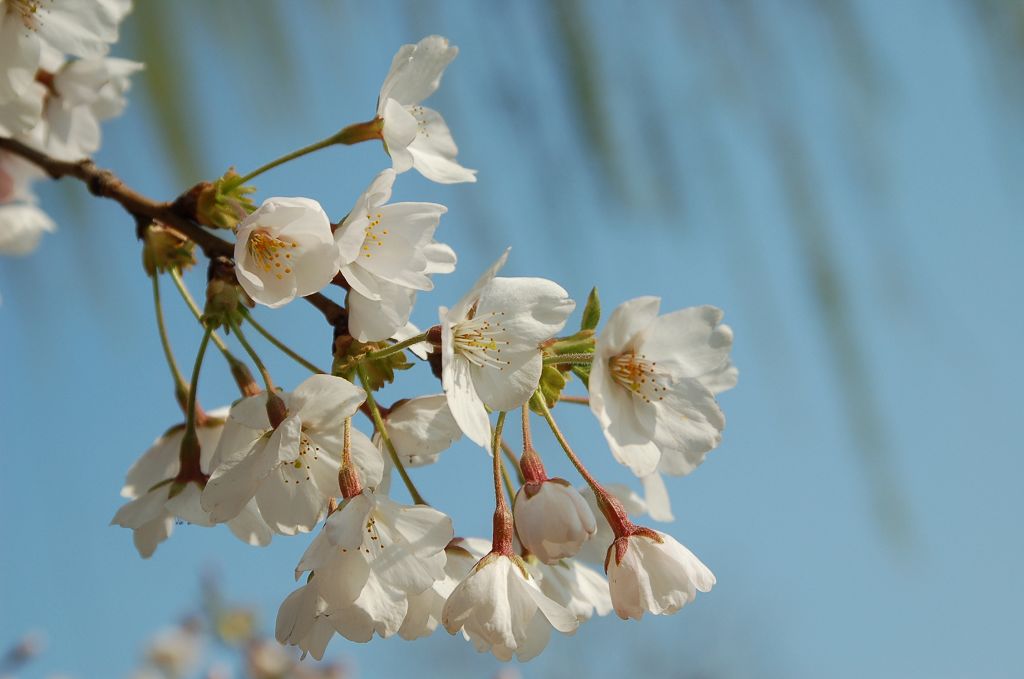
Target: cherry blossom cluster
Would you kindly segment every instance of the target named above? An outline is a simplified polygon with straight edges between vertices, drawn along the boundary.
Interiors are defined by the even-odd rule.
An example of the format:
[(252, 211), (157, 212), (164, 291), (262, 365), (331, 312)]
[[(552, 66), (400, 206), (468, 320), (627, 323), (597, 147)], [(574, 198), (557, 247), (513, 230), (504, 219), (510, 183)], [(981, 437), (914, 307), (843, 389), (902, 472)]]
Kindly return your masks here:
[[(662, 314), (658, 297), (633, 298), (613, 311), (602, 329), (596, 289), (586, 299), (578, 328), (565, 330), (578, 305), (564, 288), (548, 279), (500, 276), (510, 252), (503, 252), (459, 301), (437, 308), (437, 323), (422, 331), (409, 322), (418, 296), (433, 290), (433, 276), (453, 272), (457, 259), (452, 248), (434, 239), (446, 207), (430, 202), (391, 202), (398, 177), (411, 168), (439, 183), (473, 182), (476, 174), (457, 162), (458, 149), (441, 114), (421, 104), (437, 90), (458, 49), (437, 35), (400, 48), (380, 89), (375, 116), (242, 176), (232, 170), (183, 194), (173, 204), (189, 229), (159, 219), (139, 221), (164, 353), (186, 421), (167, 430), (129, 469), (113, 523), (131, 529), (138, 553), (149, 558), (180, 521), (200, 527), (225, 523), (238, 540), (265, 547), (274, 536), (313, 535), (293, 574), (300, 585), (279, 606), (276, 638), (320, 659), (335, 634), (357, 642), (396, 636), (416, 640), (442, 627), (501, 659), (529, 660), (544, 649), (553, 630), (572, 635), (583, 621), (614, 611), (621, 619), (674, 613), (716, 583), (712, 572), (675, 537), (633, 522), (640, 515), (672, 520), (663, 475), (689, 475), (720, 442), (725, 420), (715, 396), (736, 384), (737, 372), (730, 360), (732, 333), (716, 307), (700, 306)], [(51, 107), (66, 107), (97, 130), (96, 121), (119, 110), (133, 64), (102, 56), (127, 8), (121, 2), (5, 2), (0, 31), (20, 41), (0, 43), (0, 134), (33, 144), (55, 158), (78, 158), (95, 150), (99, 135), (57, 135)], [(393, 165), (379, 172), (343, 219), (334, 223), (318, 202), (308, 197), (272, 197), (254, 205), (252, 179), (320, 148), (380, 140)], [(453, 519), (425, 500), (409, 470), (436, 462), (461, 437), (490, 453), (494, 494), (493, 532), (489, 539), (458, 535)], [(300, 298), (331, 307), (334, 343), (329, 370), (322, 370), (269, 333), (256, 319), (256, 308), (277, 309)], [(559, 427), (553, 410), (588, 403), (616, 460), (639, 478), (645, 495), (595, 479)], [(159, 280), (167, 275), (195, 313), (202, 335), (190, 380), (179, 370), (164, 329)], [(200, 373), (211, 342), (226, 359), (240, 390), (239, 401), (208, 412), (196, 402)], [(374, 394), (414, 361), (429, 367), (440, 381), (441, 391), (381, 405)], [(230, 234), (226, 251), (211, 257), (204, 309), (196, 305), (180, 274), (214, 233)], [(252, 329), (312, 374), (289, 391), (280, 389), (247, 334)], [(548, 475), (530, 431), (542, 421), (582, 478), (582, 487)], [(413, 502), (402, 504), (389, 492), (397, 474)], [(22, 158), (0, 159), (0, 177), (14, 177)], [(105, 73), (104, 86), (80, 87), (76, 78)], [(49, 49), (80, 57), (66, 64), (44, 60)], [(504, 436), (507, 415), (521, 425), (521, 438)], [(587, 397), (563, 395), (570, 381), (584, 386)], [(239, 344), (250, 362), (237, 358), (228, 342)], [(29, 107), (35, 92), (45, 99), (42, 109)], [(360, 413), (370, 422), (365, 433), (356, 426)], [(13, 228), (0, 221), (0, 244)], [(344, 295), (344, 307), (330, 300), (331, 291)]]
[[(100, 147), (100, 121), (119, 115), (124, 109), (131, 75), (142, 68), (141, 63), (107, 56), (111, 45), (117, 41), (119, 25), (131, 9), (131, 0), (0, 0), (0, 137), (14, 138), (57, 159), (72, 161), (89, 157)], [(38, 206), (30, 184), (45, 175), (37, 167), (12, 154), (0, 151), (0, 254), (25, 255), (34, 250), (42, 234), (56, 229), (53, 222)]]

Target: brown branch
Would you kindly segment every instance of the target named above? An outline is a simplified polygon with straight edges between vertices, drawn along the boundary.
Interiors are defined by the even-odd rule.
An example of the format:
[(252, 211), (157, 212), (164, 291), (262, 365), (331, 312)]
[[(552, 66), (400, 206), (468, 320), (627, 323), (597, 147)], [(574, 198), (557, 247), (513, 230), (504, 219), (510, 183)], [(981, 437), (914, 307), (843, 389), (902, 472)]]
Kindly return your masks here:
[[(118, 202), (126, 211), (137, 218), (142, 217), (161, 222), (171, 226), (196, 243), (210, 260), (219, 256), (233, 257), (234, 245), (205, 229), (191, 218), (176, 209), (176, 202), (157, 202), (142, 195), (130, 188), (114, 172), (99, 167), (89, 159), (73, 162), (57, 160), (14, 139), (0, 138), (0, 148), (31, 162), (39, 167), (54, 179), (72, 177), (83, 182), (92, 194)], [(319, 292), (303, 298), (322, 313), (332, 326), (345, 317), (345, 309)]]

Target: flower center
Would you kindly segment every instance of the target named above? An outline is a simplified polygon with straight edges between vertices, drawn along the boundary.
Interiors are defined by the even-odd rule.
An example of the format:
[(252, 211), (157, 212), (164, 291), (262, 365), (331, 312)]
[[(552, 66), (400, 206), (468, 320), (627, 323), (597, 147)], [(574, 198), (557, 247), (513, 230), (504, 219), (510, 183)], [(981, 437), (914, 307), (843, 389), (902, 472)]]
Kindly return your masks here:
[(381, 551), (384, 549), (385, 545), (377, 528), (375, 519), (372, 516), (367, 519), (366, 527), (367, 537), (369, 537), (369, 542), (364, 541), (364, 551), (367, 555), (371, 553), (370, 546)]
[(368, 222), (367, 226), (364, 228), (365, 238), (362, 249), (364, 258), (371, 258), (372, 254), (371, 250), (371, 246), (382, 247), (384, 243), (382, 237), (388, 235), (389, 231), (386, 229), (382, 229), (378, 233), (375, 228), (381, 225), (382, 213), (376, 213), (375, 215), (371, 214), (366, 215)]
[(27, 29), (33, 31), (37, 31), (39, 27), (41, 5), (43, 4), (43, 0), (10, 0), (10, 5), (20, 14), (22, 22)]
[(284, 274), (289, 274), (293, 271), (289, 266), (292, 255), (288, 250), (298, 247), (298, 243), (293, 240), (287, 241), (272, 235), (266, 230), (254, 230), (249, 236), (246, 246), (248, 253), (260, 268), (267, 273), (273, 273), (278, 280), (282, 279)]
[(465, 319), (453, 327), (453, 338), (454, 350), (462, 355), (473, 364), (479, 367), (489, 367), (501, 370), (512, 363), (499, 357), (503, 348), (511, 343), (504, 338), (505, 328), (500, 319), (504, 312), (492, 313)]
[(663, 400), (663, 394), (667, 389), (668, 378), (656, 370), (656, 362), (648, 360), (644, 354), (637, 355), (635, 350), (630, 350), (612, 358), (609, 362), (611, 375), (614, 381), (649, 403), (655, 401)]
[(300, 434), (299, 455), (293, 462), (283, 465), (285, 484), (289, 479), (297, 485), (303, 481), (311, 481), (311, 465), (317, 462), (323, 450), (304, 433)]

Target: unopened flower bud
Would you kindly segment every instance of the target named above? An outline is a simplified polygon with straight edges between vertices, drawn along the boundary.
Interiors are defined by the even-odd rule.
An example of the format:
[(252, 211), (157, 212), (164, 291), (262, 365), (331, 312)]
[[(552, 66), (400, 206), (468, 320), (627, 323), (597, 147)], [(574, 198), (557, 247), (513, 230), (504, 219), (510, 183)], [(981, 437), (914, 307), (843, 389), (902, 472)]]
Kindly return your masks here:
[(552, 563), (564, 558), (574, 556), (588, 539), (596, 533), (597, 527), (595, 517), (581, 494), (565, 480), (556, 478), (539, 483), (526, 483), (517, 493), (514, 504), (514, 516), (517, 533), (523, 546), (545, 563)]
[(197, 187), (195, 201), (195, 219), (207, 227), (230, 229), (234, 227), (254, 210), (255, 206), (249, 195), (255, 191), (254, 187), (242, 185), (238, 182), (240, 177), (232, 168), (215, 182), (202, 184)]
[(156, 224), (151, 224), (145, 229), (143, 252), (143, 265), (146, 272), (150, 277), (171, 269), (185, 270), (197, 263), (194, 253), (194, 243), (178, 232), (167, 226)]

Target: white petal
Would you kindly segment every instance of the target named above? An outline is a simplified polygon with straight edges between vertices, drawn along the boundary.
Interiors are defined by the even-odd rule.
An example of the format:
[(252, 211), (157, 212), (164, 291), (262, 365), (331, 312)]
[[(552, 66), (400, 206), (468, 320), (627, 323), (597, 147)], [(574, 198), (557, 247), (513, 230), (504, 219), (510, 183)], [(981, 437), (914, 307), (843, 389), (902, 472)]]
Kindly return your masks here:
[(536, 348), (540, 343), (552, 337), (563, 328), (568, 317), (575, 308), (575, 303), (564, 289), (552, 281), (540, 278), (494, 278), (480, 293), (476, 316), (480, 317), (490, 313), (499, 314), (504, 338), (514, 340), (513, 349)]
[(712, 394), (696, 380), (682, 379), (670, 386), (663, 399), (657, 405), (657, 416), (654, 440), (663, 454), (658, 467), (662, 472), (674, 475), (688, 474), (704, 460), (706, 453), (718, 445), (726, 421)]
[(458, 53), (458, 49), (441, 36), (432, 35), (424, 38), (415, 45), (403, 45), (395, 56), (380, 91), (379, 101), (383, 102), (390, 98), (404, 105), (414, 105), (425, 99), (435, 92), (439, 86), (444, 70)]
[(372, 300), (360, 294), (353, 289), (349, 293), (347, 298), (349, 315), (349, 331), (358, 341), (365, 342), (383, 341), (393, 336), (396, 332), (407, 324), (416, 298), (416, 291), (381, 281), (379, 285), (380, 299)]
[(442, 116), (435, 110), (420, 105), (409, 110), (417, 124), (417, 134), (407, 148), (412, 157), (413, 167), (425, 177), (435, 182), (445, 184), (469, 182), (476, 182), (476, 170), (468, 169), (459, 164), (456, 160), (458, 149)]
[(346, 418), (353, 416), (366, 398), (364, 390), (357, 387), (344, 378), (330, 375), (312, 375), (299, 385), (287, 398), (288, 412), (299, 417), (304, 427), (314, 431), (322, 429), (341, 429)]
[(313, 530), (325, 512), (327, 501), (314, 483), (301, 480), (297, 483), (286, 474), (283, 467), (277, 467), (261, 484), (254, 495), (261, 514), (269, 526), (276, 532), (287, 535)]
[(413, 166), (413, 157), (408, 148), (417, 136), (417, 119), (402, 105), (393, 99), (388, 99), (384, 102), (382, 116), (383, 120), (382, 135), (386, 149), (392, 159), (393, 165), (393, 170), (397, 173), (405, 172)]
[(468, 438), (478, 445), (488, 449), (490, 443), (490, 422), (484, 405), (474, 386), (469, 362), (464, 358), (456, 355), (443, 370), (443, 383), (449, 407), (454, 418)]
[(660, 473), (656, 472), (640, 478), (644, 489), (645, 501), (650, 517), (658, 521), (668, 522), (675, 521), (671, 509), (670, 498), (663, 478)]
[(608, 320), (604, 329), (597, 339), (595, 351), (601, 356), (608, 358), (619, 354), (628, 347), (637, 335), (648, 327), (656, 319), (661, 299), (657, 297), (639, 297), (623, 303), (614, 310)]
[(268, 545), (272, 539), (272, 532), (262, 517), (255, 500), (251, 500), (245, 507), (239, 515), (227, 522), (230, 531), (240, 540), (251, 546), (258, 546), (262, 547)]
[(539, 348), (535, 350), (509, 354), (502, 353), (502, 357), (510, 363), (500, 369), (474, 366), (470, 368), (474, 387), (482, 402), (495, 411), (510, 411), (526, 403), (537, 389), (543, 368), (543, 361)]
[[(507, 248), (497, 260), (481, 275), (467, 294), (448, 311), (448, 317), (454, 323), (465, 319), (469, 310), (478, 300), (482, 291), (494, 278), (507, 261), (511, 248)], [(442, 320), (442, 327), (445, 321)]]
[(43, 233), (55, 231), (57, 225), (40, 209), (34, 205), (22, 204), (12, 204), (10, 205), (0, 205), (0, 254), (20, 256), (28, 254), (35, 250)]

